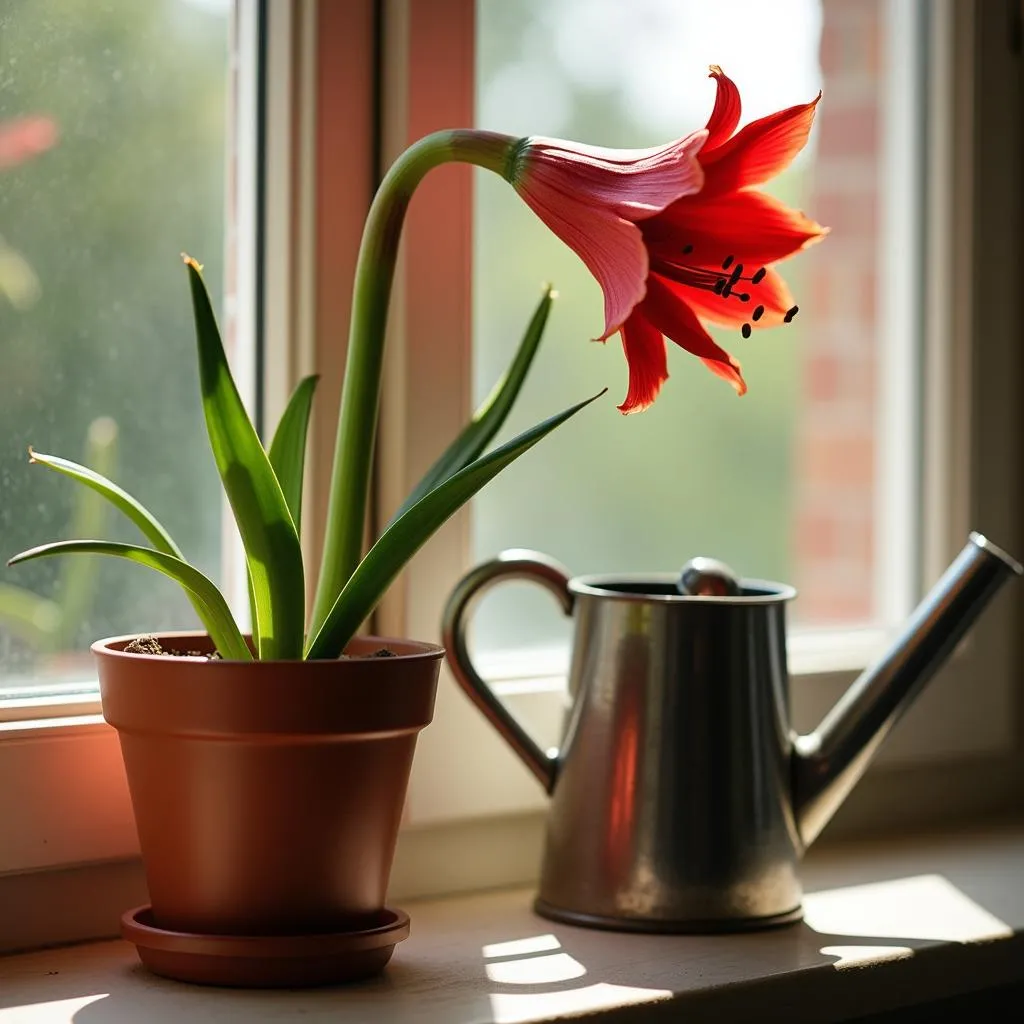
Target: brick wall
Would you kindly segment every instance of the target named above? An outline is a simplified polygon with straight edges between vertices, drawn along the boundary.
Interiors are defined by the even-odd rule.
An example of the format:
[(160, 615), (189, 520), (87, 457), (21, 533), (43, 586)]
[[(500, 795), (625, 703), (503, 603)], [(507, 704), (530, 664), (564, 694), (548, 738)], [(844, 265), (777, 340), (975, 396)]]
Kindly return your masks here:
[(808, 261), (803, 333), (807, 345), (795, 465), (797, 486), (794, 528), (795, 582), (801, 597), (794, 609), (796, 619), (805, 624), (868, 619), (872, 615), (873, 545), (876, 447), (877, 356), (876, 295), (877, 282), (878, 164), (881, 148), (881, 55), (883, 0), (822, 0), (824, 18), (820, 54), (825, 98), (819, 109), (815, 174), (807, 205), (808, 213), (832, 230), (820, 254)]

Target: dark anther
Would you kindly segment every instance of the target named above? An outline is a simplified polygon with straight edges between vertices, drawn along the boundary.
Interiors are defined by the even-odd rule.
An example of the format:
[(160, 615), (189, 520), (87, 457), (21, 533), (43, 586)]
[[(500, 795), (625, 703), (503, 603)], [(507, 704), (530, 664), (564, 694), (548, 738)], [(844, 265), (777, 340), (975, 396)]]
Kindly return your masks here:
[(752, 275), (751, 282), (756, 285), (760, 283), (766, 275), (766, 270), (763, 266)]
[(723, 270), (728, 270), (734, 260), (734, 256), (728, 255), (723, 261), (721, 266)]
[(731, 280), (726, 282), (724, 287), (721, 293), (724, 298), (729, 298), (732, 293), (732, 287), (734, 282)]
[(741, 330), (742, 336), (744, 339), (748, 339), (751, 335), (751, 325), (748, 323), (743, 323)]
[(750, 293), (738, 293), (736, 296), (739, 301), (744, 302), (750, 302)]
[(725, 278), (719, 278), (716, 282), (713, 289), (714, 293), (718, 295), (722, 294), (727, 282)]
[(742, 276), (743, 270), (744, 268), (742, 263), (738, 263), (735, 267), (732, 274), (734, 281), (738, 281)]
[(685, 255), (691, 254), (693, 251), (693, 245), (688, 244), (683, 247), (682, 252)]
[(795, 316), (799, 310), (799, 306), (792, 306), (786, 313), (784, 317), (784, 323), (790, 323)]
[(760, 320), (764, 313), (764, 305), (758, 305), (754, 310), (752, 315), (752, 319), (755, 323)]

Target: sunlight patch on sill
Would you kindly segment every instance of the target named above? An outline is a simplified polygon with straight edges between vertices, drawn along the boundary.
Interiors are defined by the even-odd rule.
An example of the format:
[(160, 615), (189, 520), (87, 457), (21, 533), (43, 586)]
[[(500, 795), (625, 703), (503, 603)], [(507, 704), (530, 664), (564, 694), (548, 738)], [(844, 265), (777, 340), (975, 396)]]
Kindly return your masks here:
[(819, 951), (822, 955), (837, 957), (833, 966), (837, 970), (869, 966), (885, 962), (906, 959), (914, 955), (914, 950), (906, 946), (845, 945), (823, 946)]
[(556, 950), (560, 948), (560, 943), (555, 935), (549, 933), (522, 939), (484, 945), (482, 950), (484, 958), (489, 959), (501, 957), (519, 956)]
[(501, 984), (524, 985), (541, 985), (563, 982), (582, 977), (587, 973), (586, 968), (566, 952), (562, 952), (522, 959), (486, 964), (486, 975), (490, 981)]
[[(488, 995), (494, 1024), (521, 1024), (564, 1016), (574, 1016), (602, 1010), (654, 1002), (672, 998), (671, 990), (636, 987), (600, 982), (588, 985), (536, 992), (493, 992)], [(500, 985), (548, 986), (571, 982), (588, 974), (586, 967), (566, 952), (558, 952), (562, 947), (556, 936), (547, 933), (521, 939), (483, 945), (483, 959), (492, 961), (484, 966), (489, 982)]]
[(603, 983), (560, 992), (536, 994), (502, 993), (491, 993), (489, 997), (494, 1024), (524, 1024), (528, 1022), (549, 1020), (554, 1017), (583, 1015), (595, 1011), (636, 1005), (669, 999), (673, 995), (672, 991), (630, 987)]
[(814, 930), (831, 938), (850, 936), (867, 939), (892, 939), (904, 942), (979, 942), (1012, 937), (1013, 931), (1010, 926), (971, 899), (941, 875), (929, 874), (806, 894), (804, 901), (804, 923)]
[(88, 996), (30, 1004), (22, 1004), (6, 1008), (0, 1007), (0, 1024), (51, 1024), (55, 1021), (70, 1020), (89, 1005), (108, 997), (107, 992)]

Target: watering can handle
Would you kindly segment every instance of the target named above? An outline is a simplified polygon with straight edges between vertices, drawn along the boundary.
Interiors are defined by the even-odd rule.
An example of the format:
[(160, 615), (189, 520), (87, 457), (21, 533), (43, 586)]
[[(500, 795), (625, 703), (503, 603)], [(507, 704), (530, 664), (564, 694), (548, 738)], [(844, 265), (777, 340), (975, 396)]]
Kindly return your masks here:
[(544, 751), (512, 714), (496, 692), (477, 672), (469, 655), (466, 642), (466, 626), (473, 606), (484, 593), (499, 582), (522, 580), (538, 583), (555, 595), (567, 616), (573, 612), (574, 598), (568, 587), (570, 575), (562, 565), (539, 552), (523, 549), (509, 549), (467, 573), (454, 588), (446, 604), (443, 619), (443, 644), (456, 681), (543, 785), (549, 794), (553, 789), (558, 763), (558, 750)]

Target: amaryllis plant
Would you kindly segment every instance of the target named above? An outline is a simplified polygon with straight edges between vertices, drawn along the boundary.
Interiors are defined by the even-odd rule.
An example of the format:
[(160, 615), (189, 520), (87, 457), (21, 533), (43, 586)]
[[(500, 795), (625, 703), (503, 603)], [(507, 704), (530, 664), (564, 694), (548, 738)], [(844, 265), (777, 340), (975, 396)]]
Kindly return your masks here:
[(116, 555), (157, 569), (182, 585), (222, 657), (232, 659), (337, 658), (409, 560), (433, 533), (495, 475), (598, 396), (580, 402), (488, 451), (516, 398), (543, 334), (553, 296), (544, 294), (505, 377), (403, 503), (366, 553), (362, 549), (380, 393), (386, 319), (402, 224), (414, 190), (427, 172), (440, 164), (459, 160), (502, 175), (550, 229), (578, 254), (604, 290), (604, 323), (600, 341), (620, 333), (629, 369), (629, 389), (620, 409), (629, 413), (650, 406), (668, 375), (665, 338), (697, 356), (741, 394), (746, 390), (738, 362), (711, 339), (701, 320), (750, 330), (789, 321), (798, 310), (783, 281), (770, 266), (823, 236), (823, 228), (754, 188), (785, 168), (807, 140), (817, 100), (753, 121), (737, 133), (741, 103), (734, 84), (715, 66), (717, 99), (706, 127), (665, 146), (641, 151), (610, 150), (539, 137), (518, 138), (479, 130), (445, 130), (420, 139), (395, 161), (377, 191), (366, 220), (354, 281), (351, 326), (329, 498), (328, 521), (313, 606), (307, 616), (300, 538), (304, 451), (316, 377), (300, 382), (268, 447), (258, 437), (232, 378), (199, 264), (185, 257), (194, 311), (203, 405), (211, 448), (245, 548), (252, 606), (252, 647), (246, 642), (224, 598), (212, 582), (189, 563), (162, 525), (130, 494), (92, 469), (33, 451), (31, 458), (98, 491), (136, 524), (149, 546), (86, 539), (49, 544), (18, 554), (11, 563), (72, 551)]

